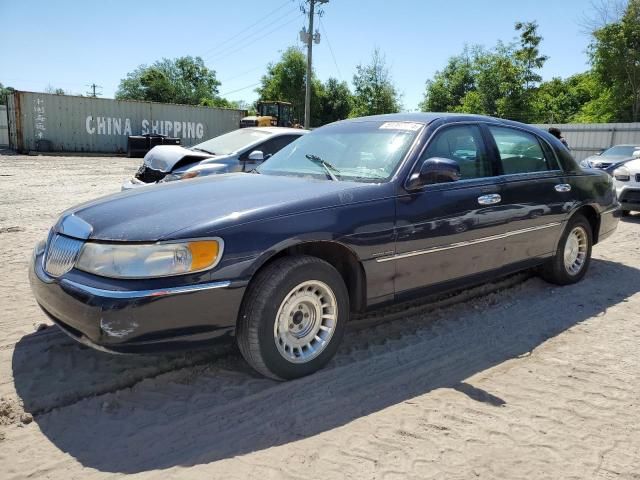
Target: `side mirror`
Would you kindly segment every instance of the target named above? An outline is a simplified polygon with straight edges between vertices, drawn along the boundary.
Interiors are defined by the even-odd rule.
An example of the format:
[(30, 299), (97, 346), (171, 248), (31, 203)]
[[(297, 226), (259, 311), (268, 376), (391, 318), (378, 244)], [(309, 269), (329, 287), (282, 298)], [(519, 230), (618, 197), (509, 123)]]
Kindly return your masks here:
[(408, 189), (416, 189), (429, 184), (433, 184), (451, 182), (457, 181), (461, 178), (459, 165), (455, 160), (438, 157), (434, 157), (426, 160), (422, 164), (419, 172), (413, 173), (409, 180)]
[(253, 161), (261, 161), (265, 160), (263, 152), (259, 150), (254, 150), (249, 154), (248, 159), (248, 160)]

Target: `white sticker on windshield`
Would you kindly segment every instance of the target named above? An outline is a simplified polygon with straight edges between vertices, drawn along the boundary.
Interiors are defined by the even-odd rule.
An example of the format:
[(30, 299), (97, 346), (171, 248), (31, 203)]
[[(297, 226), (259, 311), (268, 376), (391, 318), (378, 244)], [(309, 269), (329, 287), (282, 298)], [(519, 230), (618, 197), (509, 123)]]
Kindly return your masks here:
[(384, 122), (378, 129), (391, 129), (395, 130), (416, 131), (422, 127), (422, 123), (408, 122)]

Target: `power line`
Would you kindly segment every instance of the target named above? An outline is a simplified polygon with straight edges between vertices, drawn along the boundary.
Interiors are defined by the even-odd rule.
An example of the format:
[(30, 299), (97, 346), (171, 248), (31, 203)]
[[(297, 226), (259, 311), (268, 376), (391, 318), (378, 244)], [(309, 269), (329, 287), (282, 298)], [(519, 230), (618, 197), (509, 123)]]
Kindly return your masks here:
[(329, 49), (330, 52), (333, 59), (334, 64), (336, 67), (340, 80), (344, 80), (337, 62), (330, 42), (327, 34), (326, 29), (323, 24), (322, 19), (323, 18), (319, 17), (319, 22), (322, 32), (326, 38)]
[(279, 11), (287, 5), (290, 4), (290, 0), (288, 0), (282, 4), (278, 7), (267, 14), (263, 16), (258, 20), (231, 37), (206, 51), (201, 54), (200, 56), (208, 55), (217, 50), (222, 46), (225, 45), (239, 37), (252, 28), (263, 22), (268, 18), (275, 13)]
[(271, 34), (285, 26), (289, 25), (295, 21), (298, 21), (301, 15), (297, 14), (294, 18), (284, 23), (280, 24), (274, 28), (257, 37), (252, 38), (250, 42), (235, 49), (227, 51), (227, 52), (219, 56), (211, 57), (207, 60), (211, 62), (218, 61), (240, 51), (245, 49), (250, 46), (254, 45), (255, 42)]
[(247, 74), (264, 68), (264, 66), (259, 66), (253, 68), (237, 74), (232, 77), (224, 78), (226, 79), (221, 79), (220, 82), (223, 83), (239, 78)]
[(256, 82), (258, 83), (253, 84), (234, 90), (220, 94), (221, 97), (224, 97), (230, 94), (234, 93), (251, 88), (257, 86), (261, 84), (261, 82)]

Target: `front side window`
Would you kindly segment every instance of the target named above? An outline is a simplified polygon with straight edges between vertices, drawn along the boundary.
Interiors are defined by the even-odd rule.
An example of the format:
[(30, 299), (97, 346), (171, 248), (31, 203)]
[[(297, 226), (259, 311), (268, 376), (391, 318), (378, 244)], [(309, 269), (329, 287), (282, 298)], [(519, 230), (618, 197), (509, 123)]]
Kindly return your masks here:
[(539, 141), (535, 135), (523, 131), (510, 128), (502, 127), (489, 126), (489, 129), (496, 143), (500, 157), (504, 174), (516, 174), (542, 172), (558, 169), (557, 165), (554, 159), (545, 154)]
[(461, 125), (459, 126), (447, 127), (438, 133), (431, 141), (422, 155), (419, 163), (430, 158), (439, 157), (456, 161), (460, 168), (461, 180), (488, 177), (493, 176), (491, 162), (486, 152), (479, 127), (472, 125)]
[(258, 168), (259, 173), (275, 175), (310, 176), (318, 178), (329, 178), (341, 181), (374, 182), (388, 181), (395, 171), (424, 125), (421, 123), (405, 122), (359, 121), (334, 124), (323, 127), (305, 135), (285, 147)]

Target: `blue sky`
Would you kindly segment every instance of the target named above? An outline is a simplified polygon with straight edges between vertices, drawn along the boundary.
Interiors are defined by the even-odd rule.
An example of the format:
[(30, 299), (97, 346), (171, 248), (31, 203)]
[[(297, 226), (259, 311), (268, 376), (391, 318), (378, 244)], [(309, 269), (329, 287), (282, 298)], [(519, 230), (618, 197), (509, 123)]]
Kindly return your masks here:
[[(141, 64), (165, 57), (172, 58), (185, 55), (201, 56), (222, 82), (220, 93), (234, 100), (255, 101), (255, 87), (269, 62), (276, 60), (287, 46), (300, 45), (298, 33), (304, 24), (298, 0), (215, 0), (147, 1), (0, 0), (0, 46), (0, 82), (22, 90), (41, 91), (50, 85), (75, 93), (85, 93), (92, 82), (102, 85), (103, 97), (113, 97), (121, 78)], [(314, 46), (314, 68), (319, 78), (325, 80), (331, 76), (350, 82), (357, 63), (367, 63), (375, 46), (383, 51), (395, 83), (402, 94), (405, 109), (414, 110), (422, 98), (425, 81), (445, 65), (448, 57), (460, 53), (465, 44), (495, 45), (498, 39), (509, 41), (516, 37), (512, 25), (518, 20), (537, 20), (543, 37), (542, 52), (551, 56), (542, 73), (545, 80), (555, 76), (565, 77), (587, 69), (586, 47), (590, 39), (581, 32), (580, 19), (591, 10), (589, 0), (394, 0), (332, 0), (323, 7), (325, 12), (320, 25), (321, 43)]]

